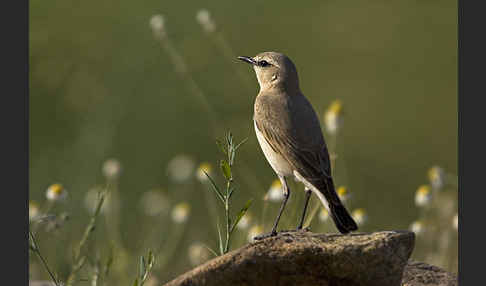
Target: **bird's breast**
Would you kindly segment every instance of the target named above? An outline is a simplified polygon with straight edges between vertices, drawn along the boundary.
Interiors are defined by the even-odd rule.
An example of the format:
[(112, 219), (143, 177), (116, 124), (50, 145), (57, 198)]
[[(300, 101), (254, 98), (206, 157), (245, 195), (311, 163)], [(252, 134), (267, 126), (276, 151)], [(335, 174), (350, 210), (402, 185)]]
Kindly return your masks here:
[(281, 155), (274, 151), (272, 147), (268, 144), (266, 139), (263, 134), (259, 131), (255, 121), (254, 122), (254, 126), (257, 139), (262, 150), (267, 160), (271, 166), (274, 171), (279, 175), (284, 176), (292, 176), (293, 174), (292, 169), (290, 165)]

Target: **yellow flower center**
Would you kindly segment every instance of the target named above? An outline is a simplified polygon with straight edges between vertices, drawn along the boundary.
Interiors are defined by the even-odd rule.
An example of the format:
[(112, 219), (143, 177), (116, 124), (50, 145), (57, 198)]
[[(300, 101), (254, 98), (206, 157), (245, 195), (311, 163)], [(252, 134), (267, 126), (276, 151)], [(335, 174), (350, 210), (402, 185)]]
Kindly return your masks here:
[(272, 183), (271, 188), (280, 188), (282, 186), (280, 180), (274, 180)]
[(427, 185), (422, 185), (422, 187), (421, 185), (417, 191), (417, 194), (422, 195), (428, 195), (430, 192), (430, 187)]
[(211, 163), (210, 165), (208, 162), (204, 162), (200, 164), (199, 169), (201, 171), (205, 171), (203, 172), (210, 173), (212, 169)]
[(441, 173), (441, 169), (438, 167), (433, 167), (429, 169), (428, 174), (430, 180), (432, 181), (439, 180), (442, 174)]
[(63, 188), (61, 184), (54, 184), (49, 187), (54, 194), (59, 195), (63, 192)]
[(343, 110), (342, 103), (340, 100), (334, 100), (331, 104), (328, 110), (328, 111), (336, 114), (337, 115), (341, 114)]
[(337, 191), (337, 192), (340, 197), (345, 196), (348, 194), (348, 191), (346, 187), (344, 186), (340, 186)]
[(365, 210), (361, 208), (360, 208), (358, 209), (357, 209), (353, 212), (354, 216), (359, 217), (363, 217), (365, 214)]

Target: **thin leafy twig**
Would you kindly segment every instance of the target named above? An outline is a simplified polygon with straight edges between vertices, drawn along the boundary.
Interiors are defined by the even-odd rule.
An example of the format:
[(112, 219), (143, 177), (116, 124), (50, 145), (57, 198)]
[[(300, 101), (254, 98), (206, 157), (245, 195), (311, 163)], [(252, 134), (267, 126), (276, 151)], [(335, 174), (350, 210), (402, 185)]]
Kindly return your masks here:
[[(173, 43), (164, 27), (164, 31), (154, 30), (155, 36), (156, 39), (167, 54), (173, 66), (175, 71), (182, 80), (186, 81), (186, 85), (189, 89), (190, 94), (200, 101), (211, 123), (211, 132), (215, 135), (224, 128), (224, 121), (220, 119), (220, 116), (215, 109), (201, 88), (192, 76), (187, 64), (181, 54)], [(254, 189), (262, 189), (263, 186), (258, 176), (255, 175), (253, 170), (243, 160), (240, 162), (241, 168), (241, 174), (246, 183)], [(244, 142), (240, 142), (239, 146)], [(227, 52), (229, 50), (225, 48)]]
[(76, 274), (80, 270), (84, 264), (86, 256), (81, 256), (82, 251), (85, 245), (93, 231), (94, 231), (98, 216), (101, 210), (106, 194), (110, 187), (107, 184), (106, 190), (99, 193), (98, 201), (94, 213), (91, 217), (90, 221), (86, 228), (80, 241), (77, 247), (74, 251), (73, 266), (69, 275), (67, 281), (66, 285), (69, 286), (73, 284)]
[(110, 270), (114, 260), (113, 247), (113, 245), (111, 245), (110, 248), (107, 260), (105, 264), (104, 270), (103, 273), (103, 285), (106, 285), (107, 279), (110, 272)]
[(152, 251), (150, 250), (149, 250), (147, 258), (147, 262), (144, 257), (145, 256), (140, 256), (139, 267), (139, 274), (137, 278), (135, 280), (133, 284), (135, 286), (143, 286), (147, 279), (155, 263), (155, 257)]
[(43, 265), (50, 276), (55, 285), (58, 286), (60, 285), (59, 281), (57, 280), (53, 273), (50, 269), (45, 258), (42, 255), (38, 246), (37, 242), (33, 233), (29, 229), (29, 234), (31, 242), (32, 242), (31, 245), (30, 249), (35, 252), (40, 259)]
[(100, 275), (100, 263), (99, 258), (97, 258), (94, 265), (93, 274), (91, 282), (91, 286), (97, 286), (98, 284), (99, 279)]
[(232, 167), (233, 167), (237, 149), (246, 141), (246, 139), (236, 145), (234, 143), (232, 134), (228, 132), (223, 143), (217, 140), (217, 144), (220, 148), (222, 152), (226, 155), (226, 159), (220, 160), (220, 169), (226, 181), (223, 193), (221, 190), (210, 176), (205, 171), (205, 175), (208, 177), (211, 187), (211, 188), (224, 207), (226, 226), (226, 233), (224, 243), (222, 238), (219, 223), (217, 224), (220, 254), (224, 254), (228, 252), (233, 231), (252, 203), (250, 199), (240, 211), (233, 223), (230, 214), (230, 207), (231, 205), (230, 200), (235, 190), (233, 186), (234, 181), (233, 176)]

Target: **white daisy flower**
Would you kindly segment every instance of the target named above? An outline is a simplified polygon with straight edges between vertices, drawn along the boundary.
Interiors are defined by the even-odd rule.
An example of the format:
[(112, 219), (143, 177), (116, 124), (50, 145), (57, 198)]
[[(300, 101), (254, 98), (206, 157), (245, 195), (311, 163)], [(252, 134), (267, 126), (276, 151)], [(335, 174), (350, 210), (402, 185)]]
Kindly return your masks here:
[(423, 222), (419, 221), (415, 221), (409, 226), (409, 230), (413, 232), (417, 235), (422, 235), (425, 230), (425, 228)]
[(264, 198), (264, 200), (268, 200), (272, 202), (276, 202), (281, 201), (284, 197), (283, 192), (283, 188), (281, 183), (280, 180), (277, 179), (273, 181), (269, 189)]
[(362, 208), (358, 208), (353, 211), (351, 215), (355, 221), (358, 226), (362, 226), (363, 225), (367, 222), (368, 218), (366, 211)]
[(102, 172), (104, 176), (108, 179), (114, 179), (118, 178), (121, 172), (121, 165), (119, 161), (115, 159), (109, 159), (105, 161), (102, 168)]
[(185, 202), (181, 202), (174, 206), (172, 210), (171, 215), (172, 218), (175, 223), (182, 223), (186, 222), (190, 213), (190, 206), (189, 204)]
[(320, 221), (324, 222), (328, 220), (329, 218), (329, 214), (327, 210), (328, 209), (322, 208), (321, 209), (319, 213), (319, 217), (318, 215)]
[(166, 36), (165, 23), (165, 18), (161, 15), (153, 15), (150, 20), (150, 26), (155, 37), (158, 38), (162, 38)]
[(343, 109), (342, 104), (340, 100), (334, 100), (324, 114), (324, 122), (328, 133), (335, 135), (339, 129), (342, 125), (343, 123), (343, 119), (342, 115)]
[(438, 166), (432, 166), (428, 171), (428, 175), (429, 181), (431, 185), (434, 189), (440, 189), (445, 185), (446, 177), (445, 171), (440, 167)]
[(345, 202), (349, 200), (351, 196), (351, 195), (347, 187), (343, 186), (339, 186), (337, 190), (337, 193), (342, 202)]
[(194, 173), (195, 164), (192, 158), (187, 155), (180, 154), (176, 156), (169, 161), (167, 169), (169, 175), (171, 179), (177, 182), (182, 182), (186, 181), (191, 178)]
[(214, 32), (216, 28), (216, 26), (210, 15), (209, 11), (205, 9), (202, 9), (197, 12), (196, 17), (197, 22), (201, 25), (206, 32)]
[(60, 184), (57, 184), (57, 183), (48, 187), (46, 194), (47, 199), (50, 201), (56, 202), (63, 201), (67, 198), (68, 194), (67, 190)]
[(252, 218), (251, 214), (248, 212), (246, 212), (242, 218), (241, 218), (236, 227), (239, 229), (244, 230), (248, 228), (251, 222)]
[(427, 185), (421, 185), (417, 190), (415, 196), (415, 204), (420, 207), (424, 206), (429, 205), (432, 199), (432, 195), (430, 187)]
[(34, 220), (40, 216), (40, 208), (36, 201), (29, 201), (29, 221), (30, 221)]
[(151, 190), (143, 193), (140, 201), (139, 206), (144, 213), (149, 216), (156, 216), (160, 214), (169, 212), (170, 206), (168, 198), (163, 194), (161, 190)]

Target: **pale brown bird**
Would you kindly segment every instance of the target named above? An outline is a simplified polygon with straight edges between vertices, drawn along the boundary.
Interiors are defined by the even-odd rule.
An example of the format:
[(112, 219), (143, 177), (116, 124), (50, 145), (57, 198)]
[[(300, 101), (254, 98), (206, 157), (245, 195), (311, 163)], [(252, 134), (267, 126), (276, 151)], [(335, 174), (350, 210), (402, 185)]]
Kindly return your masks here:
[(267, 160), (277, 175), (283, 186), (284, 198), (271, 233), (254, 238), (257, 239), (276, 235), (277, 226), (290, 194), (290, 190), (286, 181), (287, 177), (293, 178), (305, 185), (306, 198), (303, 213), (297, 229), (302, 229), (306, 211), (312, 191), (327, 209), (339, 232), (346, 233), (357, 230), (357, 225), (344, 206), (336, 193), (331, 173), (330, 161), (327, 147), (323, 136), (318, 118), (310, 103), (300, 90), (296, 67), (290, 59), (283, 54), (274, 52), (263, 52), (254, 57), (239, 57), (237, 58), (253, 65), (260, 88), (260, 91), (256, 98), (254, 106), (254, 126), (258, 141)]

